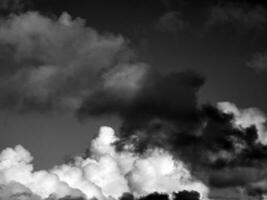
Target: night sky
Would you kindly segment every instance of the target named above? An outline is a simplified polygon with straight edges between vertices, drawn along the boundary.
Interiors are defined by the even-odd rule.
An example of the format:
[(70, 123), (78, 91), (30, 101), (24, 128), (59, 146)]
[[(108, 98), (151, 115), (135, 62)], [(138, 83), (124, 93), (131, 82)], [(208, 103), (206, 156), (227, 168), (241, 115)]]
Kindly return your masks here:
[[(210, 187), (212, 196), (224, 199), (256, 199), (255, 195), (267, 193), (267, 172), (264, 168), (267, 163), (267, 133), (265, 126), (267, 107), (267, 4), (262, 1), (232, 1), (148, 0), (0, 0), (0, 150), (20, 144), (31, 152), (35, 169), (49, 169), (64, 162), (67, 158), (83, 154), (101, 126), (111, 126), (119, 133), (121, 140), (115, 147), (120, 152), (126, 143), (136, 145), (134, 151), (139, 155), (151, 148), (163, 148), (189, 165), (193, 175)], [(232, 143), (240, 144), (245, 150), (240, 153)], [(201, 152), (197, 160), (194, 151)], [(247, 178), (241, 179), (242, 174), (249, 174)], [(136, 142), (132, 140), (135, 136), (141, 138)], [(212, 153), (213, 157), (205, 158)]]

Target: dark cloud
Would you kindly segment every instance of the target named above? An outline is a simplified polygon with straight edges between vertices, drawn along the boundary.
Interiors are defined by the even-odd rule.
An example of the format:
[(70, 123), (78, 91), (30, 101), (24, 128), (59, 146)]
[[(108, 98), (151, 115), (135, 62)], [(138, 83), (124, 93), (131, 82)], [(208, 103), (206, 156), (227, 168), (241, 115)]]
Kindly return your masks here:
[[(189, 71), (181, 73), (171, 74), (164, 76), (150, 72), (148, 72), (143, 80), (139, 82), (141, 84), (136, 92), (129, 98), (126, 92), (113, 90), (109, 88), (101, 88), (90, 95), (85, 103), (80, 110), (80, 116), (89, 115), (94, 116), (106, 114), (116, 114), (122, 118), (123, 122), (121, 134), (121, 137), (130, 139), (132, 135), (134, 135), (139, 131), (138, 140), (139, 140), (138, 149), (146, 149), (149, 145), (158, 146), (164, 145), (166, 147), (170, 142), (170, 138), (173, 142), (176, 138), (172, 138), (173, 129), (179, 129), (180, 132), (189, 131), (193, 130), (198, 120), (197, 102), (196, 95), (197, 91), (204, 81), (203, 77), (193, 72)], [(171, 130), (165, 133), (167, 127)]]
[[(148, 70), (139, 82), (140, 85), (132, 91), (126, 91), (121, 88), (112, 88), (104, 86), (99, 88), (89, 95), (79, 111), (80, 116), (84, 117), (89, 116), (98, 116), (108, 114), (114, 114), (119, 116), (122, 120), (122, 125), (120, 133), (121, 140), (116, 143), (118, 150), (122, 150), (125, 146), (132, 145), (135, 151), (139, 153), (143, 153), (148, 149), (160, 147), (170, 152), (177, 157), (188, 163), (196, 174), (204, 174), (204, 180), (212, 186), (220, 188), (229, 187), (245, 187), (251, 183), (261, 180), (265, 173), (264, 167), (266, 163), (267, 151), (264, 135), (265, 131), (262, 125), (265, 121), (265, 117), (255, 109), (239, 110), (231, 104), (227, 103), (222, 103), (217, 107), (210, 105), (199, 105), (197, 95), (198, 91), (204, 82), (204, 78), (198, 74), (192, 71), (163, 75), (156, 74)], [(136, 72), (130, 75), (135, 77)]]
[(138, 89), (133, 92), (123, 90), (123, 88), (113, 88), (101, 87), (94, 91), (87, 99), (79, 110), (80, 117), (114, 114), (119, 116), (122, 120), (122, 125), (120, 134), (121, 140), (117, 148), (123, 147), (125, 142), (134, 143), (136, 151), (142, 152), (149, 148), (161, 147), (170, 151), (174, 154), (196, 164), (205, 165), (216, 168), (232, 165), (248, 165), (259, 160), (264, 160), (266, 153), (266, 147), (256, 142), (258, 138), (257, 129), (251, 125), (241, 129), (235, 128), (232, 122), (234, 115), (226, 113), (213, 106), (209, 105), (198, 105), (197, 92), (204, 82), (203, 77), (193, 72), (186, 72), (166, 75), (164, 76), (147, 72), (146, 76), (140, 82)]
[(266, 194), (267, 192), (267, 181), (265, 180), (260, 180), (255, 182), (254, 182), (247, 185), (246, 188), (247, 191), (249, 195), (254, 196), (261, 196), (262, 194)]
[(249, 183), (252, 183), (257, 181), (261, 179), (266, 176), (266, 172), (267, 173), (265, 169), (260, 170), (256, 168), (252, 167), (238, 167), (236, 168), (228, 168), (223, 170), (211, 172), (210, 176), (210, 180), (209, 180), (211, 185), (218, 188), (232, 187), (241, 186), (245, 186)]

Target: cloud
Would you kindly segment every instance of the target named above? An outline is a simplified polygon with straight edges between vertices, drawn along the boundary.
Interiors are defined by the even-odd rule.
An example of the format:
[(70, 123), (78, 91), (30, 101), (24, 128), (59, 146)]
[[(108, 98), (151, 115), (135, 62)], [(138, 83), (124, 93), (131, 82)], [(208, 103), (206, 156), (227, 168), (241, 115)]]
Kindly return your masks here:
[[(124, 92), (123, 88), (126, 84), (118, 84), (121, 88), (113, 87), (111, 88), (104, 85), (89, 95), (80, 110), (80, 114), (92, 116), (110, 114), (118, 114), (124, 121), (125, 128), (130, 129), (142, 129), (149, 125), (151, 121), (159, 119), (175, 121), (176, 120), (184, 120), (190, 123), (190, 120), (193, 120), (196, 110), (197, 102), (196, 93), (204, 81), (203, 77), (191, 71), (173, 74), (161, 75), (149, 70), (143, 71), (143, 68), (136, 70), (131, 70), (131, 76), (135, 77), (130, 79), (136, 80), (136, 75), (142, 74), (140, 81), (138, 81), (138, 87), (127, 86), (128, 90)], [(118, 81), (121, 79), (115, 79)]]
[(210, 15), (208, 20), (206, 24), (207, 24), (208, 27), (213, 27), (213, 26), (229, 24), (236, 28), (241, 28), (247, 30), (253, 30), (261, 28), (265, 28), (267, 20), (266, 15), (266, 10), (263, 6), (259, 5), (252, 6), (248, 4), (244, 3), (227, 3), (223, 2), (218, 4), (211, 7), (210, 11)]
[(19, 145), (14, 148), (8, 148), (2, 151), (0, 155), (0, 173), (1, 171), (0, 182), (2, 184), (7, 184), (12, 182), (16, 182), (23, 185), (28, 188), (34, 193), (42, 197), (42, 198), (46, 198), (55, 193), (58, 198), (63, 197), (68, 195), (72, 196), (80, 196), (81, 192), (76, 189), (72, 189), (65, 183), (59, 180), (57, 176), (46, 171), (33, 172), (33, 166), (31, 163), (32, 158), (29, 152), (21, 146)]
[(155, 24), (155, 28), (160, 31), (162, 32), (166, 32), (175, 33), (186, 28), (187, 24), (182, 17), (182, 15), (180, 12), (176, 11), (172, 11), (165, 13), (161, 16), (160, 17)]
[(267, 140), (266, 121), (266, 117), (264, 113), (257, 108), (239, 109), (237, 108), (235, 104), (228, 102), (222, 102), (218, 103), (219, 110), (220, 109), (225, 113), (233, 114), (234, 117), (232, 121), (233, 125), (237, 127), (238, 128), (247, 128), (253, 126), (257, 129), (258, 139), (257, 137), (257, 142), (258, 142), (264, 145), (267, 145)]
[(250, 61), (246, 63), (248, 67), (249, 67), (257, 71), (262, 71), (267, 69), (267, 52), (262, 52), (260, 53), (255, 53), (252, 57)]
[(258, 168), (250, 167), (238, 167), (234, 168), (227, 168), (223, 170), (211, 172), (210, 179), (209, 178), (210, 184), (214, 187), (220, 188), (231, 187), (248, 187), (245, 185), (250, 184), (256, 182), (260, 180), (264, 177), (266, 176), (266, 171), (265, 169), (259, 170)]
[[(266, 192), (267, 194), (267, 180), (262, 180), (255, 182), (251, 183), (248, 185), (247, 186), (247, 190), (250, 195), (258, 195), (266, 194)], [(265, 195), (265, 197), (266, 199), (266, 195)]]
[(19, 145), (14, 148), (7, 148), (0, 153), (0, 186), (1, 184), (0, 196), (21, 195), (32, 196), (33, 193), (35, 198), (77, 199), (82, 198), (89, 199), (96, 198), (100, 200), (113, 199), (118, 199), (126, 193), (131, 193), (137, 198), (155, 192), (165, 193), (170, 195), (174, 192), (178, 192), (186, 190), (192, 190), (197, 191), (200, 195), (200, 199), (207, 199), (208, 189), (203, 183), (193, 177), (182, 161), (175, 159), (168, 153), (162, 149), (152, 149), (147, 151), (142, 155), (135, 154), (130, 148), (121, 152), (117, 152), (113, 143), (120, 139), (115, 136), (114, 131), (108, 127), (102, 127), (99, 132), (99, 136), (92, 141), (91, 148), (91, 156), (86, 158), (79, 157), (75, 157), (74, 162), (56, 166), (50, 170), (46, 170), (34, 171), (33, 166), (31, 162), (33, 158), (28, 151)]
[(32, 191), (23, 185), (16, 182), (11, 182), (7, 184), (1, 184), (0, 187), (0, 199), (11, 200), (41, 200), (41, 197), (33, 193), (32, 192)]
[[(119, 198), (127, 192), (138, 198), (154, 192), (170, 194), (185, 190), (196, 190), (202, 199), (207, 198), (208, 189), (204, 182), (214, 187), (245, 187), (248, 192), (260, 186), (263, 192), (265, 173), (262, 167), (266, 164), (267, 149), (266, 144), (265, 115), (258, 108), (241, 109), (229, 102), (220, 103), (216, 106), (199, 104), (197, 96), (206, 79), (199, 74), (191, 71), (164, 74), (160, 74), (147, 64), (142, 62), (137, 62), (135, 56), (126, 39), (121, 36), (108, 33), (100, 33), (86, 25), (82, 19), (73, 19), (67, 12), (56, 18), (47, 17), (35, 12), (29, 12), (19, 15), (12, 15), (0, 23), (0, 44), (3, 54), (0, 59), (2, 65), (0, 79), (0, 96), (1, 109), (13, 109), (17, 111), (50, 111), (68, 109), (74, 112), (81, 118), (113, 114), (121, 118), (122, 125), (117, 138), (112, 129), (102, 128), (98, 137), (92, 141), (89, 157), (75, 157), (72, 162), (57, 166), (50, 170), (33, 171), (32, 157), (28, 151), (19, 145), (14, 148), (7, 148), (0, 155), (0, 184), (6, 186), (14, 182), (23, 186), (39, 198), (71, 198), (95, 198), (102, 200)], [(243, 173), (248, 175), (241, 177)]]
[(34, 110), (41, 111), (65, 109), (75, 110), (79, 107), (83, 100), (84, 96), (88, 95), (91, 91), (101, 80), (101, 75), (118, 64), (127, 64), (134, 56), (132, 51), (127, 45), (127, 41), (121, 36), (117, 36), (107, 33), (98, 33), (95, 29), (85, 26), (85, 21), (79, 18), (74, 19), (67, 13), (63, 13), (59, 18), (52, 18), (42, 15), (37, 12), (29, 12), (19, 15), (13, 15), (0, 23), (0, 41), (1, 49), (5, 54), (0, 61), (4, 67), (1, 70), (0, 85), (1, 107), (8, 109), (14, 109), (22, 111)]
[[(213, 187), (223, 188), (232, 187), (240, 187), (248, 189), (247, 185), (260, 180), (266, 175), (264, 168), (266, 161), (267, 152), (266, 145), (265, 116), (263, 112), (256, 108), (239, 109), (233, 103), (225, 102), (218, 103), (217, 107), (210, 105), (198, 105), (197, 100), (197, 94), (198, 88), (203, 84), (203, 79), (197, 74), (190, 72), (165, 75), (153, 74), (148, 70), (139, 85), (137, 90), (133, 90), (128, 96), (125, 91), (123, 96), (113, 88), (106, 89), (104, 85), (100, 90), (96, 90), (88, 99), (81, 111), (84, 115), (95, 116), (109, 114), (115, 114), (122, 118), (122, 127), (119, 133), (121, 139), (117, 141), (113, 140), (117, 150), (122, 151), (131, 149), (139, 154), (143, 155), (153, 148), (155, 153), (158, 148), (161, 148), (175, 157), (180, 159), (191, 167), (192, 172), (203, 181), (207, 182)], [(145, 161), (139, 160), (136, 164), (134, 171), (136, 177), (129, 173), (130, 180), (139, 181), (137, 190), (146, 191), (152, 193), (145, 187), (152, 188), (158, 188), (158, 182), (148, 182), (154, 174), (147, 174), (143, 172), (141, 167), (146, 166), (149, 159), (145, 159)], [(152, 156), (156, 163), (168, 163), (166, 161), (161, 160), (161, 156)], [(172, 165), (159, 167), (166, 170)], [(164, 178), (161, 178), (161, 186), (165, 184)], [(156, 177), (151, 179), (158, 180)], [(162, 157), (166, 159), (167, 155)], [(124, 91), (120, 87), (119, 90)]]
[[(79, 111), (80, 116), (84, 117), (89, 116), (96, 116), (110, 114), (114, 114), (120, 117), (122, 121), (121, 131), (119, 132), (121, 140), (117, 142), (117, 149), (120, 150), (129, 144), (132, 144), (135, 151), (141, 153), (151, 148), (162, 148), (171, 152), (174, 156), (178, 156), (188, 162), (193, 166), (205, 166), (222, 168), (228, 165), (247, 165), (251, 162), (263, 160), (266, 153), (263, 145), (265, 145), (265, 119), (264, 114), (254, 107), (243, 111), (239, 110), (231, 104), (223, 103), (218, 104), (218, 108), (210, 105), (198, 105), (197, 93), (204, 81), (201, 76), (193, 72), (186, 72), (174, 74), (162, 75), (156, 74), (148, 70), (142, 71), (144, 67), (138, 70), (133, 66), (134, 70), (130, 70), (131, 74), (135, 78), (127, 78), (127, 80), (139, 80), (137, 83), (130, 86), (126, 84), (105, 84), (89, 95)], [(127, 67), (127, 73), (120, 73), (120, 76), (124, 76), (129, 72)], [(117, 82), (125, 79), (115, 78)], [(107, 76), (112, 80), (112, 76)], [(129, 89), (123, 89), (124, 86)], [(255, 158), (251, 155), (257, 155)]]
[[(230, 121), (234, 128), (242, 131), (243, 136), (241, 135), (237, 137), (235, 134), (235, 139), (232, 141), (235, 143), (234, 147), (234, 151), (228, 155), (230, 159), (223, 169), (219, 170), (213, 169), (209, 175), (209, 184), (214, 187), (221, 188), (235, 187), (239, 187), (244, 188), (246, 192), (250, 195), (261, 195), (266, 193), (266, 178), (267, 172), (265, 168), (266, 162), (266, 151), (267, 153), (266, 144), (266, 118), (264, 113), (257, 108), (253, 108), (239, 109), (235, 104), (228, 102), (221, 102), (216, 106), (222, 111), (227, 114), (232, 114)], [(253, 131), (243, 132), (243, 131), (247, 129), (247, 130), (251, 129)], [(247, 139), (243, 138), (246, 134)]]
[(2, 0), (0, 3), (0, 11), (2, 12), (1, 15), (3, 14), (7, 14), (17, 12), (19, 12), (23, 10), (30, 5), (31, 5), (31, 0), (26, 1), (20, 0)]
[[(114, 114), (120, 117), (122, 121), (122, 125), (119, 134), (120, 140), (114, 142), (118, 151), (124, 151), (130, 148), (138, 154), (142, 155), (151, 149), (163, 149), (175, 157), (180, 159), (191, 167), (192, 172), (198, 176), (201, 180), (209, 182), (213, 187), (244, 187), (251, 182), (258, 181), (260, 177), (255, 174), (263, 171), (262, 167), (266, 164), (267, 151), (266, 147), (265, 114), (256, 108), (240, 109), (233, 104), (228, 102), (218, 103), (217, 107), (210, 105), (198, 105), (197, 93), (204, 81), (203, 77), (191, 71), (165, 75), (157, 74), (149, 69), (143, 71), (144, 67), (139, 70), (140, 63), (137, 68), (134, 64), (131, 71), (128, 66), (126, 71), (119, 69), (119, 75), (115, 69), (115, 76), (110, 73), (106, 77), (108, 81), (89, 95), (79, 111), (81, 117)], [(146, 166), (147, 158), (144, 163), (142, 160), (136, 162), (135, 174), (137, 178), (129, 174), (130, 180), (138, 180), (141, 182), (136, 185), (151, 193), (146, 187), (147, 181), (154, 176), (144, 173), (138, 166)], [(251, 167), (256, 178), (255, 180), (244, 176), (239, 179), (233, 180), (231, 177), (240, 177), (239, 168), (248, 168)], [(124, 76), (129, 80), (133, 80), (133, 84), (123, 84)], [(228, 180), (226, 175), (223, 175), (224, 170), (229, 170), (232, 174)], [(160, 157), (155, 157), (158, 163), (164, 163)], [(218, 176), (222, 176), (221, 182), (215, 182)], [(150, 182), (157, 189), (158, 182)], [(160, 186), (165, 184), (163, 178)], [(117, 81), (122, 83), (116, 85)], [(112, 79), (113, 75), (116, 79)], [(114, 84), (112, 80), (116, 80)], [(166, 169), (169, 167), (161, 167)]]

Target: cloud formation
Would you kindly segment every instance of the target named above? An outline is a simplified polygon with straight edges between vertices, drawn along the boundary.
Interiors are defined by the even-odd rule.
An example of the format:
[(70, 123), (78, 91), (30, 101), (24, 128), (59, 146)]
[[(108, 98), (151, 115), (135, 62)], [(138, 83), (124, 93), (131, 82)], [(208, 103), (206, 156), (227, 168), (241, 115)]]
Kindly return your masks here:
[(264, 145), (267, 145), (267, 133), (265, 125), (266, 125), (266, 117), (264, 113), (260, 110), (257, 108), (238, 109), (236, 105), (232, 103), (228, 102), (222, 102), (218, 103), (219, 110), (221, 110), (225, 113), (232, 114), (234, 117), (232, 121), (233, 125), (238, 128), (248, 128), (254, 125), (257, 131), (257, 142), (258, 142)]
[[(207, 198), (208, 188), (200, 180), (213, 187), (223, 188), (230, 187), (242, 187), (250, 194), (266, 193), (266, 170), (262, 167), (266, 164), (267, 150), (267, 141), (265, 124), (266, 120), (265, 115), (258, 108), (241, 109), (229, 102), (220, 103), (216, 106), (210, 105), (200, 105), (197, 98), (199, 90), (206, 80), (200, 74), (190, 71), (165, 74), (159, 73), (145, 63), (136, 61), (135, 56), (126, 39), (121, 36), (108, 33), (100, 33), (86, 25), (86, 22), (78, 18), (74, 19), (65, 12), (58, 18), (48, 17), (35, 12), (29, 12), (19, 15), (13, 15), (0, 22), (1, 63), (4, 67), (0, 69), (0, 108), (21, 111), (39, 111), (70, 110), (77, 113), (80, 118), (92, 117), (110, 114), (119, 116), (122, 123), (118, 139), (110, 128), (101, 129), (99, 137), (92, 142), (90, 157), (76, 157), (73, 162), (55, 167), (48, 171), (34, 171), (31, 154), (21, 146), (4, 150), (0, 157), (0, 183), (3, 187), (2, 198), (9, 198), (13, 193), (29, 198), (67, 198), (74, 199), (79, 198), (118, 199), (126, 192), (138, 197), (155, 192), (170, 194), (185, 190), (194, 190), (199, 192), (201, 200)], [(227, 23), (232, 20), (244, 26), (257, 20), (261, 26), (266, 22), (261, 11), (244, 10), (231, 4), (230, 8), (216, 8), (217, 23)], [(167, 20), (179, 17), (177, 12), (167, 16)]]
[[(240, 109), (232, 103), (228, 102), (224, 102), (218, 103), (217, 107), (210, 105), (198, 105), (197, 98), (197, 94), (198, 88), (203, 84), (203, 79), (197, 74), (191, 72), (172, 74), (164, 76), (151, 75), (148, 71), (144, 80), (143, 78), (141, 84), (131, 98), (127, 95), (122, 96), (120, 92), (115, 92), (111, 89), (107, 90), (104, 88), (95, 91), (93, 95), (89, 97), (80, 111), (84, 115), (95, 116), (109, 114), (115, 114), (122, 118), (122, 126), (120, 132), (120, 140), (115, 142), (117, 150), (121, 151), (130, 148), (141, 155), (151, 149), (156, 149), (161, 148), (169, 152), (175, 157), (181, 159), (191, 167), (193, 173), (213, 187), (223, 188), (232, 187), (240, 187), (245, 188), (248, 194), (254, 194), (250, 186), (259, 181), (265, 180), (266, 174), (264, 167), (266, 163), (267, 150), (266, 145), (266, 130), (265, 125), (266, 119), (264, 113), (256, 108)], [(139, 176), (140, 182), (140, 186), (147, 178), (141, 173)]]
[(24, 8), (28, 6), (32, 3), (31, 0), (26, 1), (20, 0), (2, 0), (0, 3), (0, 7), (1, 15), (6, 14), (14, 13), (15, 12), (19, 12), (23, 10)]
[(267, 69), (267, 52), (262, 52), (260, 53), (256, 53), (252, 56), (251, 60), (246, 63), (248, 67), (249, 67), (257, 71), (263, 71)]
[(140, 156), (131, 151), (131, 147), (127, 150), (117, 153), (113, 143), (120, 139), (115, 136), (113, 129), (107, 127), (102, 127), (97, 138), (91, 142), (91, 157), (86, 158), (76, 157), (73, 163), (59, 165), (48, 171), (42, 170), (38, 171), (34, 171), (31, 154), (25, 149), (19, 145), (14, 148), (7, 148), (0, 153), (0, 186), (1, 184), (0, 197), (8, 197), (16, 195), (26, 196), (26, 199), (64, 198), (67, 197), (72, 199), (81, 198), (89, 199), (96, 198), (100, 200), (113, 199), (117, 199), (125, 193), (130, 193), (137, 197), (144, 196), (154, 192), (166, 193), (170, 195), (174, 192), (180, 192), (186, 190), (192, 190), (197, 191), (200, 195), (200, 199), (207, 199), (208, 189), (204, 184), (193, 177), (182, 161), (173, 158), (169, 153), (162, 149), (153, 149), (149, 150)]
[(52, 18), (42, 15), (37, 12), (29, 12), (19, 15), (12, 15), (0, 23), (0, 40), (1, 50), (4, 54), (0, 59), (1, 63), (5, 66), (1, 70), (0, 85), (1, 109), (34, 110), (41, 111), (66, 108), (73, 110), (77, 109), (82, 102), (84, 96), (88, 95), (101, 79), (101, 74), (107, 71), (117, 65), (127, 63), (134, 58), (133, 52), (127, 47), (127, 41), (121, 36), (117, 36), (107, 33), (100, 34), (95, 29), (85, 26), (85, 21), (79, 18), (73, 19), (68, 13), (64, 13), (58, 18)]

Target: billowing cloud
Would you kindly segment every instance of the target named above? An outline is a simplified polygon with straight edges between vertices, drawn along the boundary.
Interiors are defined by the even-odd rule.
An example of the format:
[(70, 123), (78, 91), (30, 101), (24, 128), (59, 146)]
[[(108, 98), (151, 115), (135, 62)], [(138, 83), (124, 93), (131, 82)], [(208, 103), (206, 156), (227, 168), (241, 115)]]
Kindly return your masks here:
[[(113, 91), (114, 88), (108, 90), (104, 87), (100, 90), (96, 90), (94, 94), (89, 97), (81, 111), (90, 116), (109, 114), (117, 114), (122, 120), (122, 126), (120, 132), (120, 140), (115, 141), (117, 149), (122, 152), (128, 149), (132, 149), (139, 154), (143, 155), (153, 148), (155, 153), (159, 147), (175, 157), (181, 159), (187, 164), (191, 166), (192, 172), (202, 180), (207, 182), (213, 187), (223, 188), (232, 187), (238, 187), (245, 188), (249, 194), (254, 194), (248, 191), (249, 185), (255, 182), (261, 181), (266, 174), (264, 167), (266, 163), (267, 150), (266, 146), (265, 115), (258, 108), (239, 109), (234, 104), (227, 102), (218, 103), (217, 107), (210, 105), (198, 105), (196, 94), (203, 81), (200, 76), (191, 72), (167, 75), (162, 77), (155, 74), (151, 75), (148, 70), (146, 75), (139, 86), (130, 99), (128, 95), (121, 96), (121, 92)], [(142, 190), (146, 190), (146, 180), (155, 175), (146, 174), (139, 169), (139, 166), (146, 166), (147, 158), (145, 161), (139, 160), (135, 174), (137, 178), (129, 174), (130, 180), (139, 180)], [(150, 182), (149, 188), (153, 187), (158, 188), (157, 183)], [(168, 163), (161, 161), (160, 157), (154, 158), (159, 163)], [(164, 185), (164, 179), (161, 178), (161, 186)], [(168, 166), (162, 166), (163, 169), (168, 169)], [(168, 158), (164, 155), (164, 159)]]
[[(203, 77), (191, 71), (173, 74), (161, 75), (149, 69), (144, 71), (145, 67), (139, 69), (140, 65), (133, 66), (132, 70), (119, 70), (119, 74), (114, 67), (115, 76), (111, 72), (104, 84), (89, 95), (79, 111), (81, 117), (114, 114), (121, 118), (122, 124), (119, 134), (121, 140), (115, 141), (116, 149), (122, 152), (130, 148), (138, 154), (144, 155), (152, 148), (155, 153), (159, 147), (176, 158), (180, 159), (191, 167), (193, 173), (202, 180), (208, 183), (213, 187), (223, 188), (228, 187), (240, 187), (248, 189), (248, 185), (261, 180), (265, 173), (263, 168), (266, 163), (267, 150), (266, 145), (265, 116), (258, 108), (239, 109), (234, 104), (227, 102), (218, 103), (217, 107), (210, 105), (198, 105), (197, 93), (204, 81)], [(136, 179), (130, 172), (130, 180), (139, 180), (142, 190), (146, 190), (147, 179), (154, 176), (143, 172), (138, 167), (146, 165), (147, 159), (145, 161), (139, 160), (135, 170)], [(133, 84), (123, 83), (128, 74)], [(157, 182), (150, 182), (149, 188), (157, 188)], [(158, 163), (164, 163), (160, 157), (155, 158)], [(160, 168), (168, 169), (167, 165)], [(161, 187), (165, 182), (162, 178)]]
[[(231, 186), (244, 188), (250, 194), (265, 193), (266, 175), (264, 168), (267, 158), (265, 115), (257, 108), (241, 109), (229, 102), (220, 103), (216, 106), (199, 104), (197, 95), (205, 80), (202, 76), (192, 71), (163, 74), (157, 72), (146, 63), (136, 61), (135, 56), (126, 39), (121, 36), (108, 33), (100, 33), (86, 25), (86, 22), (79, 18), (74, 19), (65, 12), (59, 18), (48, 17), (35, 12), (29, 12), (19, 15), (12, 15), (0, 22), (1, 69), (0, 82), (0, 101), (1, 109), (14, 109), (20, 111), (50, 111), (66, 109), (76, 112), (80, 118), (91, 117), (110, 114), (118, 116), (123, 123), (117, 137), (112, 129), (105, 127), (101, 129), (98, 137), (92, 141), (89, 157), (75, 157), (72, 162), (57, 166), (49, 170), (35, 171), (32, 164), (32, 157), (28, 151), (19, 145), (14, 148), (6, 148), (0, 155), (0, 181), (3, 199), (15, 195), (20, 195), (26, 198), (85, 199), (96, 198), (100, 200), (117, 199), (124, 194), (132, 194), (135, 199), (155, 192), (159, 192), (168, 195), (185, 190), (193, 190), (199, 193), (201, 199), (207, 199), (208, 189), (205, 183), (213, 187), (223, 188)], [(265, 24), (260, 9), (246, 11), (231, 4), (230, 11), (223, 8), (217, 8), (217, 20), (223, 23), (233, 20), (241, 24), (255, 24), (254, 20), (258, 20), (260, 24)], [(175, 12), (170, 14), (167, 19), (178, 18), (179, 14)]]
[[(52, 18), (42, 15), (37, 12), (29, 12), (19, 15), (12, 15), (0, 23), (0, 42), (1, 48), (5, 55), (0, 58), (2, 64), (0, 82), (1, 107), (7, 109), (48, 111), (46, 110), (66, 108), (74, 110), (78, 108), (82, 102), (84, 97), (91, 93), (92, 88), (97, 87), (104, 73), (115, 73), (115, 72), (108, 72), (110, 68), (114, 71), (118, 68), (112, 69), (115, 65), (125, 66), (130, 65), (129, 61), (134, 58), (132, 50), (127, 47), (127, 41), (121, 36), (117, 36), (107, 33), (99, 33), (92, 28), (86, 26), (85, 21), (79, 18), (73, 19), (68, 13), (64, 13), (58, 18)], [(116, 84), (111, 79), (107, 84)]]
[(232, 121), (234, 126), (238, 128), (248, 128), (252, 126), (255, 126), (258, 136), (257, 141), (263, 145), (267, 145), (267, 138), (266, 121), (266, 117), (264, 113), (257, 108), (239, 109), (237, 108), (235, 104), (228, 102), (222, 102), (218, 104), (219, 109), (220, 109), (225, 113), (233, 114), (234, 117)]
[[(184, 126), (187, 124), (194, 123), (197, 113), (197, 99), (196, 94), (198, 90), (202, 85), (204, 81), (203, 77), (196, 73), (189, 71), (180, 73), (164, 75), (164, 76), (148, 70), (143, 72), (143, 68), (139, 69), (134, 66), (136, 69), (130, 71), (133, 78), (126, 77), (128, 81), (129, 79), (138, 80), (136, 85), (132, 83), (128, 90), (129, 91), (124, 91), (123, 87), (128, 84), (119, 84), (121, 87), (114, 87), (110, 88), (105, 85), (103, 87), (96, 90), (89, 96), (80, 109), (80, 114), (92, 116), (110, 114), (116, 114), (124, 120), (123, 128), (128, 130), (124, 133), (136, 130), (141, 130), (153, 124), (150, 122), (154, 121), (156, 125), (158, 121), (164, 120), (169, 121), (184, 122)], [(124, 80), (120, 78), (116, 81)], [(113, 79), (110, 76), (109, 79)], [(136, 77), (142, 77), (137, 79)]]
[(109, 199), (117, 199), (126, 193), (130, 193), (137, 197), (144, 196), (154, 192), (158, 192), (165, 193), (170, 195), (174, 192), (180, 192), (186, 190), (192, 190), (197, 191), (200, 195), (200, 199), (207, 199), (208, 189), (204, 184), (192, 176), (186, 166), (182, 161), (175, 159), (163, 149), (154, 149), (149, 150), (142, 155), (135, 154), (130, 147), (126, 150), (121, 152), (117, 152), (113, 144), (119, 139), (115, 136), (114, 131), (108, 127), (102, 127), (98, 137), (92, 141), (91, 152), (91, 156), (87, 158), (76, 157), (73, 163), (65, 164), (57, 166), (48, 171), (43, 170), (35, 171), (31, 162), (33, 158), (28, 151), (19, 145), (14, 148), (8, 148), (2, 151), (0, 155), (0, 186), (1, 184), (0, 196), (20, 195), (29, 196), (33, 196), (37, 198), (61, 198), (68, 197), (72, 199), (81, 197), (87, 199), (96, 198), (100, 200)]
[(41, 197), (33, 193), (32, 192), (30, 189), (19, 183), (15, 182), (11, 182), (9, 183), (0, 185), (0, 199), (11, 200), (41, 200)]

